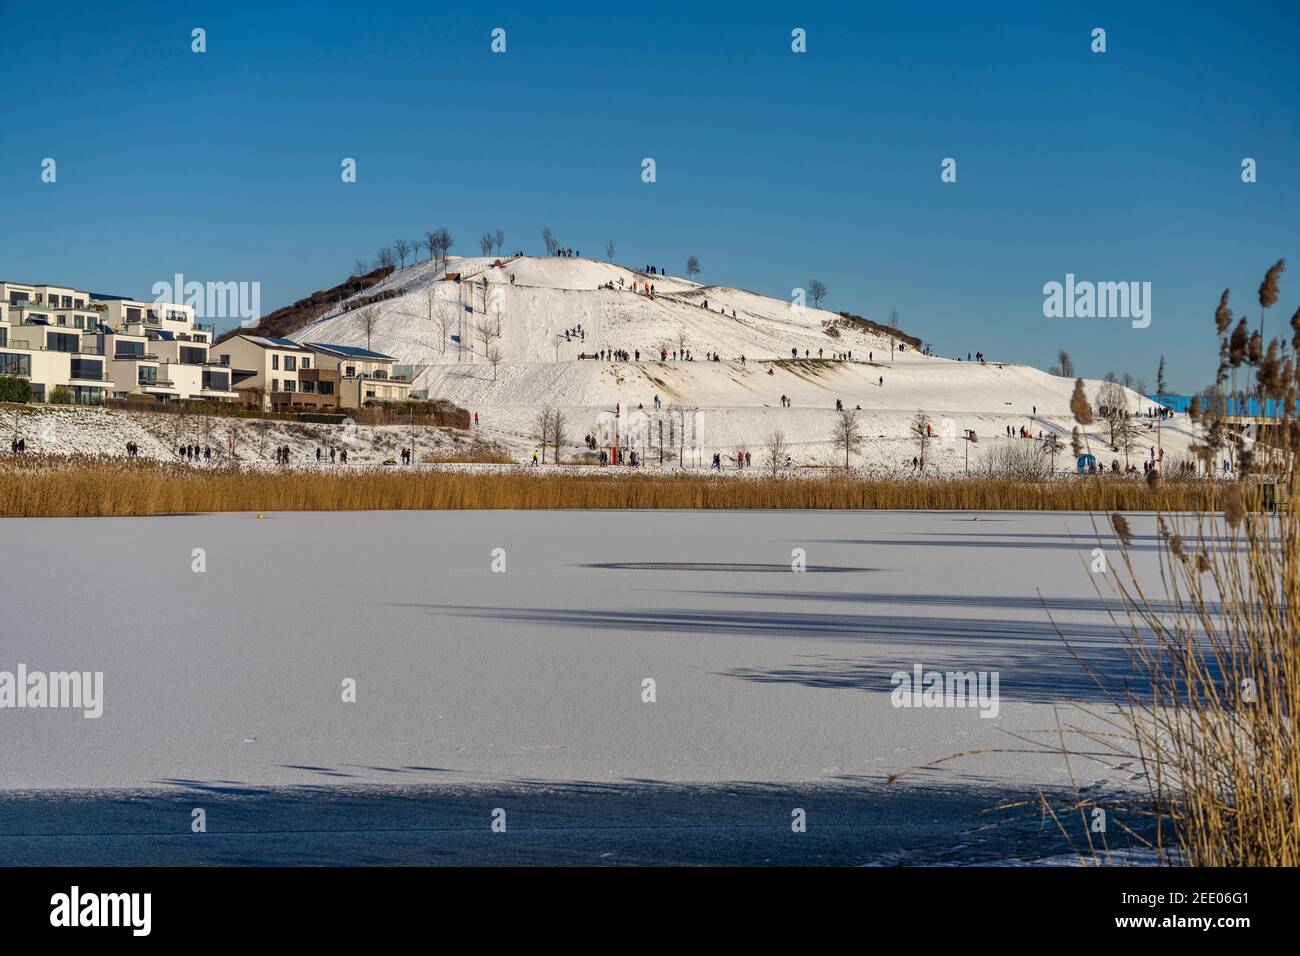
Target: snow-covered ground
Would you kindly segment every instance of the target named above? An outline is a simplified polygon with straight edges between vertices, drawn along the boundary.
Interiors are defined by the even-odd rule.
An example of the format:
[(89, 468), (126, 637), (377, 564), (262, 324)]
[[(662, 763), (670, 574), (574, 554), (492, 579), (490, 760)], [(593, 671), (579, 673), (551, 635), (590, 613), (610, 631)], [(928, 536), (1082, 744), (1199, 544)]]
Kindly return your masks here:
[[(20, 571), (0, 581), (5, 620), (0, 669), (103, 671), (103, 716), (35, 709), (0, 711), (0, 862), (602, 861), (607, 850), (623, 861), (971, 862), (1056, 856), (1068, 851), (1031, 805), (1005, 830), (982, 810), (1044, 792), (1069, 795), (1071, 775), (1096, 800), (1140, 784), (1130, 761), (1065, 763), (1059, 756), (1018, 753), (1027, 740), (1054, 747), (1059, 722), (1088, 725), (1083, 709), (1108, 707), (1057, 637), (1046, 610), (1089, 662), (1113, 677), (1131, 676), (1128, 657), (1087, 570), (1096, 538), (1090, 518), (1079, 514), (824, 512), (406, 512), (3, 520), (3, 545), (27, 567), (55, 569), (61, 586), (33, 588)], [(979, 708), (896, 708), (890, 675), (916, 667), (999, 673), (997, 716), (981, 718)], [(1153, 520), (1133, 517), (1138, 573), (1154, 571)], [(506, 807), (520, 840), (485, 843), (493, 807)], [(957, 752), (992, 749), (888, 783), (889, 775)], [(808, 810), (810, 840), (791, 839), (791, 811)], [(209, 809), (208, 834), (190, 841), (191, 808)], [(806, 551), (807, 572), (791, 572), (793, 549)], [(194, 548), (204, 549), (206, 571), (194, 573)], [(491, 570), (496, 548), (504, 549), (505, 573)], [(342, 700), (346, 680), (355, 680), (356, 702)]]
[(20, 407), (10, 405), (0, 410), (0, 455), (7, 457), (11, 440), (22, 437), (28, 454), (79, 455), (126, 457), (128, 442), (138, 446), (138, 458), (162, 461), (178, 461), (178, 448), (189, 445), (212, 449), (212, 456), (202, 460), (202, 467), (236, 464), (242, 467), (261, 468), (279, 467), (275, 460), (276, 448), (288, 446), (292, 466), (315, 468), (317, 448), (323, 448), (325, 467), (343, 468), (341, 461), (328, 462), (328, 449), (349, 452), (348, 468), (365, 468), (400, 459), (401, 450), (414, 444), (418, 458), (454, 459), (496, 449), (492, 437), (484, 433), (437, 427), (377, 426), (353, 424), (331, 425), (285, 421), (112, 410), (95, 407), (36, 405)]
[[(645, 434), (641, 447), (658, 445), (659, 416), (673, 429), (669, 405), (690, 409), (690, 441), (706, 456), (760, 450), (769, 432), (783, 430), (795, 464), (843, 463), (830, 441), (837, 399), (847, 409), (860, 409), (866, 445), (852, 463), (875, 470), (909, 469), (917, 448), (908, 431), (919, 412), (928, 417), (936, 435), (950, 436), (932, 445), (928, 465), (943, 472), (963, 471), (968, 451), (974, 468), (985, 454), (1010, 441), (1005, 429), (1026, 427), (1034, 439), (1054, 433), (1067, 443), (1074, 423), (1068, 405), (1074, 382), (1028, 366), (996, 362), (996, 340), (936, 344), (934, 357), (910, 349), (890, 351), (889, 336), (845, 324), (837, 314), (733, 288), (644, 273), (589, 259), (523, 257), (504, 260), (452, 257), (445, 268), (426, 262), (397, 271), (364, 295), (397, 294), (374, 305), (379, 316), (368, 337), (350, 300), (291, 337), (372, 347), (417, 368), (416, 386), (478, 413), (484, 428), (526, 460), (535, 442), (536, 410), (549, 405), (565, 411), (574, 453), (587, 433), (609, 434), (612, 413), (619, 411), (618, 431), (633, 427)], [(1187, 457), (1193, 429), (1185, 415), (1156, 429), (1140, 418), (1145, 446), (1160, 444), (1175, 461)], [(639, 361), (604, 361), (578, 358), (610, 349), (641, 353)], [(1091, 450), (1107, 460), (1125, 457), (1105, 450), (1099, 424), (1089, 431)], [(1129, 391), (1130, 408), (1144, 415), (1153, 403)], [(1101, 381), (1088, 380), (1085, 387), (1095, 407)], [(980, 439), (968, 449), (960, 437), (970, 428)], [(643, 408), (649, 420), (631, 424), (628, 413)], [(502, 356), (495, 369), (487, 359), (489, 346)], [(1071, 466), (1068, 450), (1056, 459), (1062, 471)], [(684, 344), (693, 361), (671, 358)], [(979, 350), (987, 354), (985, 363), (964, 360)], [(475, 330), (483, 327), (500, 335), (486, 340)], [(444, 281), (447, 271), (463, 276), (460, 282)], [(654, 294), (630, 290), (653, 284)], [(445, 340), (439, 318), (450, 323)], [(664, 410), (655, 415), (655, 396)]]

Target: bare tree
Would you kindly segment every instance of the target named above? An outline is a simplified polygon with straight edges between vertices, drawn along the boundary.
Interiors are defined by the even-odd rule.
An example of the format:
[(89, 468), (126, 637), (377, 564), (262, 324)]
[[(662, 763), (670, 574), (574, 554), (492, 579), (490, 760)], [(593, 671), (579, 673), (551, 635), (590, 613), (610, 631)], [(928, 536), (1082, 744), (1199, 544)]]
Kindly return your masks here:
[(533, 419), (532, 436), (539, 442), (542, 460), (545, 460), (547, 444), (552, 438), (553, 414), (555, 410), (547, 405), (536, 412)]
[(371, 304), (356, 310), (356, 316), (361, 328), (366, 333), (367, 350), (370, 350), (372, 335), (377, 326), (380, 316), (379, 310), (375, 305)]
[(433, 325), (435, 318), (435, 313), (438, 303), (438, 298), (435, 285), (431, 284), (427, 284), (422, 288), (421, 295), (421, 299), (425, 308), (426, 318)]
[(376, 260), (378, 267), (383, 268), (392, 268), (394, 264), (395, 258), (393, 247), (385, 245), (378, 250)]
[(354, 262), (355, 277), (360, 278), (364, 277), (369, 271), (368, 267), (364, 260), (359, 257)]
[(397, 257), (402, 268), (404, 268), (406, 258), (411, 255), (412, 251), (411, 247), (407, 240), (400, 238), (393, 243), (392, 248)]
[(441, 347), (445, 353), (448, 335), (457, 317), (456, 313), (452, 308), (459, 309), (459, 303), (453, 307), (451, 303), (447, 303), (437, 311), (435, 320), (440, 333)]
[(667, 408), (670, 425), (670, 437), (674, 432), (677, 439), (679, 453), (678, 460), (680, 465), (685, 466), (685, 445), (687, 437), (687, 425), (689, 409), (681, 404), (673, 403)]
[(498, 367), (503, 359), (503, 353), (499, 345), (490, 342), (485, 349), (485, 356), (493, 371), (493, 382), (497, 381)]
[(423, 247), (429, 254), (430, 261), (433, 261), (440, 247), (437, 234), (435, 231), (430, 230), (425, 232), (423, 243)]
[(819, 280), (812, 278), (809, 282), (809, 294), (813, 300), (813, 304), (815, 308), (819, 307), (821, 301), (826, 295), (828, 290), (825, 284)]
[(542, 234), (547, 255), (554, 256), (558, 249), (558, 243), (550, 227), (543, 227)]
[(786, 439), (784, 431), (778, 428), (769, 432), (764, 441), (764, 450), (766, 462), (772, 477), (776, 477), (789, 455), (789, 445)]
[(1061, 377), (1071, 378), (1075, 377), (1075, 367), (1069, 354), (1064, 349), (1058, 352), (1058, 365)]
[(845, 469), (849, 467), (849, 454), (859, 452), (864, 442), (859, 419), (855, 410), (844, 409), (839, 412), (839, 416), (832, 430), (832, 444), (837, 449), (843, 449), (845, 456)]
[(500, 256), (502, 252), (505, 236), (503, 230), (497, 228), (493, 236), (493, 240), (498, 256)]
[(1057, 454), (1065, 448), (1064, 444), (1056, 434), (1055, 432), (1050, 432), (1044, 442), (1043, 448), (1050, 458), (1050, 468), (1051, 472), (1055, 473), (1055, 462)]
[(553, 448), (553, 462), (558, 465), (560, 461), (561, 448), (565, 441), (568, 427), (567, 417), (561, 409), (553, 408), (551, 415), (551, 437)]
[(1122, 418), (1117, 421), (1113, 431), (1113, 446), (1124, 454), (1126, 471), (1130, 462), (1130, 453), (1142, 444), (1139, 426), (1132, 418), (1125, 414)]
[(450, 232), (445, 228), (438, 228), (437, 233), (439, 250), (445, 266), (450, 250), (454, 244), (454, 240)]
[(930, 440), (930, 428), (929, 421), (923, 412), (918, 411), (910, 427), (913, 438), (917, 441), (919, 452), (919, 461), (920, 469), (924, 471)]
[(701, 272), (698, 258), (693, 254), (688, 257), (687, 264), (687, 272), (689, 276), (693, 276)]
[(1109, 427), (1110, 439), (1109, 444), (1118, 450), (1117, 432), (1123, 423), (1129, 416), (1126, 388), (1115, 381), (1107, 381), (1098, 393), (1097, 402), (1099, 414)]
[(606, 249), (607, 258), (612, 264), (615, 254), (615, 244), (612, 239), (607, 242)]
[(894, 359), (895, 347), (897, 343), (897, 334), (899, 327), (899, 316), (896, 309), (891, 308), (889, 315), (889, 326), (892, 333), (890, 336), (891, 363)]
[(501, 313), (497, 310), (493, 310), (492, 315), (484, 314), (482, 318), (475, 323), (473, 331), (476, 340), (482, 345), (485, 356), (495, 340), (500, 339), (502, 332)]
[(490, 256), (493, 248), (494, 238), (491, 232), (484, 232), (480, 238), (480, 249), (483, 256), (486, 257)]
[(687, 331), (684, 325), (679, 329), (675, 340), (678, 348), (678, 358), (683, 358), (688, 342)]

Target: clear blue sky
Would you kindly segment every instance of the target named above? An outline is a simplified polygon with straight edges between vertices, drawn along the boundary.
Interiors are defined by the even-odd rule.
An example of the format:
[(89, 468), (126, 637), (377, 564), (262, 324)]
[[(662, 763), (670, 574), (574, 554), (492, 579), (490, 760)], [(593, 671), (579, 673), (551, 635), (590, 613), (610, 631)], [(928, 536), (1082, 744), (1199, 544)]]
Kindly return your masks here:
[[(1084, 374), (1130, 371), (1153, 387), (1158, 356), (1168, 355), (1171, 386), (1202, 387), (1214, 372), (1211, 314), (1223, 286), (1258, 320), (1255, 291), (1266, 267), (1281, 256), (1292, 262), (1269, 327), (1279, 331), (1300, 302), (1300, 4), (1290, 3), (1062, 3), (984, 4), (436, 3), (6, 4), (0, 96), (8, 126), (0, 152), (0, 278), (67, 283), (137, 297), (178, 271), (196, 281), (260, 281), (264, 312), (345, 278), (357, 256), (372, 258), (380, 244), (446, 225), (460, 254), (475, 254), (482, 230), (503, 228), (508, 249), (541, 252), (540, 228), (549, 224), (563, 243), (598, 257), (611, 237), (624, 264), (660, 263), (679, 273), (691, 252), (702, 262), (702, 278), (784, 298), (814, 277), (830, 286), (829, 305), (879, 319), (897, 307), (904, 326), (948, 355), (976, 350), (1045, 367), (1066, 347)], [(1085, 280), (1153, 282), (1153, 325), (1142, 331), (1118, 321), (1043, 318), (1041, 286), (1070, 272)], [(340, 183), (340, 160), (357, 158), (359, 183)], [(940, 160), (958, 159), (958, 183), (940, 183)], [(208, 53), (190, 52), (191, 28), (207, 29)], [(1108, 53), (1091, 54), (1089, 32), (1108, 30)], [(58, 160), (58, 183), (40, 182), (42, 158)], [(792, 28), (807, 29), (808, 53), (790, 52)], [(1241, 183), (1240, 161), (1257, 159), (1259, 182)], [(641, 183), (640, 160), (655, 157), (659, 181)], [(507, 29), (507, 53), (491, 54), (489, 32)]]

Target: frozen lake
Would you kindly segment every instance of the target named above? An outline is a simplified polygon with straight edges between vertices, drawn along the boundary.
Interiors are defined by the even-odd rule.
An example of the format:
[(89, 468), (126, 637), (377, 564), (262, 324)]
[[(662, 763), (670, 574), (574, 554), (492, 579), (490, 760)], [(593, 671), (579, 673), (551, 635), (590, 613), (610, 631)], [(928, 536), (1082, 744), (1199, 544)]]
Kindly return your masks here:
[[(1088, 572), (1097, 538), (1088, 515), (1003, 513), (792, 512), (394, 512), (4, 520), (0, 528), (9, 562), (1, 583), (0, 671), (103, 671), (103, 716), (93, 720), (72, 709), (0, 709), (0, 862), (855, 862), (1049, 856), (1062, 848), (1033, 818), (987, 832), (979, 811), (1008, 798), (1068, 787), (1067, 768), (1058, 757), (992, 754), (970, 757), (885, 785), (886, 775), (969, 749), (1022, 747), (1015, 734), (1053, 742), (1057, 700), (1105, 708), (1095, 688), (1058, 640), (1042, 602), (1086, 658), (1109, 674), (1127, 674), (1129, 661)], [(927, 670), (998, 672), (997, 717), (973, 708), (899, 708), (891, 705), (891, 673)], [(1129, 770), (1075, 764), (1080, 784), (1125, 784)], [(1133, 518), (1138, 560), (1154, 566), (1153, 520)], [(208, 834), (190, 835), (191, 809), (208, 812)], [(792, 809), (808, 810), (808, 833), (791, 833)], [(494, 808), (507, 810), (507, 834), (489, 831)], [(790, 570), (795, 548), (806, 553), (806, 573)], [(494, 549), (503, 549), (505, 572), (493, 572)], [(355, 702), (344, 702), (344, 681), (355, 681)], [(654, 703), (643, 700), (645, 679), (654, 680)]]

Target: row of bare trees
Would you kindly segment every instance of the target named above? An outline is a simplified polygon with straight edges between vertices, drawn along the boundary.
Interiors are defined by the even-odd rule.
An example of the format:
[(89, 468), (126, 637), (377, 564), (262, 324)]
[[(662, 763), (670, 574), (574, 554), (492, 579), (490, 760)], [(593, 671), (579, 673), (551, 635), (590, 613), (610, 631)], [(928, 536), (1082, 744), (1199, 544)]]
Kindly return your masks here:
[[(410, 239), (400, 238), (391, 243), (380, 247), (372, 264), (367, 264), (364, 259), (357, 258), (354, 263), (354, 271), (357, 276), (362, 276), (378, 268), (404, 268), (408, 259), (416, 262), (421, 251), (427, 251), (430, 261), (444, 263), (455, 240), (447, 228), (440, 228), (426, 231), (423, 238)], [(498, 229), (496, 236), (500, 243), (504, 241), (504, 234)]]
[(497, 229), (494, 231), (485, 231), (480, 237), (480, 249), (483, 256), (491, 256), (495, 247), (498, 257), (501, 253), (505, 237), (503, 230)]
[(533, 423), (533, 436), (539, 443), (542, 463), (546, 462), (546, 451), (549, 444), (553, 449), (553, 462), (559, 465), (561, 449), (567, 437), (567, 417), (561, 409), (548, 405), (537, 412)]

